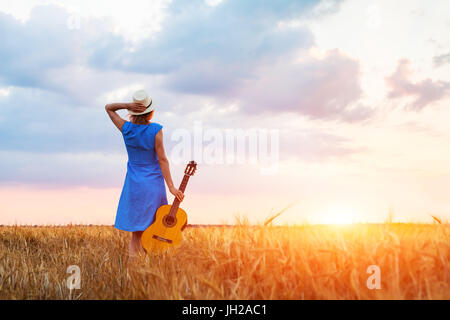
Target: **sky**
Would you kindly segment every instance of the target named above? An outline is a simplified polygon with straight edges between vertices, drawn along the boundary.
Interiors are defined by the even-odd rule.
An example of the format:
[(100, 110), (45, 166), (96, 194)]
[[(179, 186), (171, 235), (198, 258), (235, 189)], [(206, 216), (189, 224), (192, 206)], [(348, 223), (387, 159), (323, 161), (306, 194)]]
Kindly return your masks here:
[[(396, 222), (432, 222), (431, 214), (447, 221), (450, 217), (450, 127), (448, 123), (450, 116), (450, 1), (435, 0), (432, 6), (420, 0), (377, 1), (355, 0), (329, 1), (274, 0), (267, 3), (232, 0), (129, 1), (113, 3), (106, 1), (0, 1), (0, 160), (0, 224), (113, 224), (126, 172), (127, 155), (122, 136), (104, 110), (105, 103), (130, 102), (133, 91), (145, 88), (157, 106), (153, 120), (163, 125), (165, 143), (175, 184), (181, 182), (185, 164), (176, 160), (177, 132), (193, 134), (199, 125), (210, 134), (222, 134), (227, 130), (250, 130), (254, 128), (277, 132), (277, 170), (263, 174), (260, 162), (226, 163), (208, 163), (199, 159), (198, 171), (190, 180), (182, 206), (188, 213), (188, 222), (198, 224), (234, 223), (239, 216), (257, 223), (290, 206), (274, 223), (281, 224), (371, 222), (385, 222), (389, 212)], [(127, 120), (125, 109), (118, 113)]]

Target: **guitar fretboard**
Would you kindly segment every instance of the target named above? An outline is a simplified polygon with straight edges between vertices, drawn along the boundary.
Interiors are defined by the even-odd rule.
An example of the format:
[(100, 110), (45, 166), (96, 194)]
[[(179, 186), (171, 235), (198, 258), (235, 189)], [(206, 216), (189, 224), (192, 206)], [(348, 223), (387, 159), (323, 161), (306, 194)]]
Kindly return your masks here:
[[(170, 211), (169, 214), (171, 217), (175, 217), (175, 216), (180, 204), (180, 201), (175, 197)], [(189, 175), (185, 174), (179, 188), (180, 191), (184, 193), (189, 179), (190, 177)]]

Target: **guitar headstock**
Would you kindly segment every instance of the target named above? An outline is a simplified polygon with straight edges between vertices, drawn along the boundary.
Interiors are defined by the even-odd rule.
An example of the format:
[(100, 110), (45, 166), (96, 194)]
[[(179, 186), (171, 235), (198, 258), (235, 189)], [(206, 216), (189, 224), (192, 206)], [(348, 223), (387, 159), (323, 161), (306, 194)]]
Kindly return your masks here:
[(185, 174), (190, 176), (194, 175), (195, 172), (197, 167), (197, 163), (194, 161), (190, 161), (187, 165), (185, 170)]

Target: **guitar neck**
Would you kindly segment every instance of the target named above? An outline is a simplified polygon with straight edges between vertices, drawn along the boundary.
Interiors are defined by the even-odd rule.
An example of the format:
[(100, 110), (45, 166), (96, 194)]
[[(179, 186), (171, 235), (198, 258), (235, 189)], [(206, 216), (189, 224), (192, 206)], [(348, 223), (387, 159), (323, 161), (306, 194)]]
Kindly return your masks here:
[[(179, 188), (180, 191), (184, 193), (190, 176), (185, 174)], [(174, 199), (170, 213), (170, 214), (174, 215), (178, 209), (180, 204), (180, 202), (175, 196), (175, 199)]]
[(190, 177), (189, 175), (185, 174), (179, 188), (179, 190), (183, 192), (184, 193), (189, 179)]

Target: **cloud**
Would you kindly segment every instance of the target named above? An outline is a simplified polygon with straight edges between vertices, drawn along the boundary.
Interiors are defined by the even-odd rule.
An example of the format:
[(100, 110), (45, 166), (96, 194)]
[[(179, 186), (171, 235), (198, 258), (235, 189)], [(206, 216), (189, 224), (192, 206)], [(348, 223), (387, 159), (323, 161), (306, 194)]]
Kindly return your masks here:
[[(292, 112), (312, 118), (350, 122), (361, 121), (370, 118), (373, 110), (357, 102), (361, 95), (358, 61), (350, 58), (336, 50), (330, 50), (324, 59), (315, 59), (310, 56), (302, 63), (297, 63), (298, 57), (314, 45), (314, 39), (307, 27), (283, 28), (279, 27), (280, 22), (305, 15), (318, 4), (313, 2), (285, 1), (273, 3), (254, 3), (250, 6), (239, 1), (225, 1), (212, 8), (201, 2), (175, 1), (170, 9), (170, 19), (166, 19), (161, 31), (154, 38), (144, 42), (134, 50), (128, 50), (115, 38), (110, 38), (89, 58), (90, 67), (102, 69), (112, 69), (142, 73), (158, 74), (163, 75), (161, 87), (174, 94), (180, 94), (212, 97), (218, 104), (234, 101), (240, 105), (242, 111), (251, 114), (258, 112)], [(339, 2), (330, 2), (328, 6), (314, 10), (314, 17), (336, 11)]]
[(286, 133), (282, 137), (280, 144), (280, 160), (294, 159), (300, 161), (314, 163), (323, 163), (332, 160), (334, 161), (346, 159), (353, 155), (367, 151), (366, 147), (356, 145), (352, 139), (318, 130), (294, 130), (286, 130)]
[[(69, 23), (71, 15), (64, 9), (54, 5), (35, 6), (31, 11), (29, 19), (23, 23), (0, 11), (0, 28), (2, 35), (2, 49), (0, 53), (0, 84), (12, 86), (35, 88), (42, 90), (47, 90), (67, 95), (74, 102), (82, 101), (81, 97), (86, 89), (92, 91), (102, 86), (102, 82), (97, 83), (95, 87), (88, 80), (93, 77), (94, 71), (86, 70), (85, 62), (95, 49), (97, 43), (103, 37), (120, 38), (108, 32), (105, 24), (100, 21), (92, 20), (86, 20), (80, 28), (71, 29)], [(95, 76), (100, 77), (103, 73), (97, 71)], [(110, 85), (111, 81), (102, 81)]]
[(243, 109), (251, 113), (268, 111), (273, 112), (289, 112), (304, 115), (314, 119), (337, 120), (348, 122), (362, 121), (372, 116), (372, 109), (357, 103), (362, 93), (359, 82), (360, 71), (358, 61), (348, 57), (336, 49), (325, 52), (322, 58), (316, 58), (307, 54), (301, 62), (289, 61), (279, 61), (275, 64), (262, 66), (257, 79), (252, 80), (242, 86), (238, 94), (243, 100)]
[[(70, 96), (74, 102), (85, 104), (99, 91), (103, 94), (126, 85), (125, 79), (101, 77), (111, 71), (136, 76), (164, 75), (160, 87), (173, 94), (188, 94), (210, 96), (221, 100), (238, 97), (245, 104), (257, 101), (259, 86), (271, 87), (281, 93), (291, 89), (288, 95), (284, 94), (281, 110), (292, 111), (297, 99), (291, 95), (296, 92), (309, 99), (302, 100), (307, 106), (296, 109), (298, 113), (317, 118), (331, 118), (353, 121), (369, 117), (368, 109), (360, 106), (352, 112), (346, 111), (340, 117), (336, 114), (358, 97), (360, 89), (357, 80), (357, 64), (335, 53), (323, 61), (310, 60), (310, 64), (297, 65), (292, 62), (299, 51), (309, 49), (313, 43), (313, 36), (306, 27), (288, 28), (278, 28), (278, 22), (300, 16), (315, 7), (315, 2), (283, 1), (276, 6), (272, 3), (246, 5), (239, 1), (230, 0), (211, 7), (203, 2), (175, 1), (169, 9), (170, 19), (166, 20), (161, 31), (153, 38), (148, 39), (132, 49), (123, 38), (108, 31), (107, 26), (96, 20), (87, 20), (74, 30), (68, 28), (69, 15), (64, 9), (54, 6), (38, 6), (33, 9), (29, 20), (24, 25), (6, 15), (0, 15), (1, 24), (8, 33), (4, 57), (7, 62), (1, 65), (4, 83), (11, 85), (29, 86), (51, 90)], [(339, 83), (340, 88), (331, 93), (330, 101), (320, 101), (321, 96), (333, 82)], [(48, 45), (42, 49), (44, 35), (57, 45)], [(350, 79), (342, 79), (342, 72), (350, 72)], [(34, 51), (26, 50), (25, 46), (36, 47)], [(319, 92), (315, 99), (309, 91)], [(267, 83), (269, 77), (274, 83)], [(252, 110), (253, 106), (242, 108)], [(26, 43), (14, 40), (23, 39)], [(270, 110), (263, 105), (262, 109)]]
[(202, 1), (174, 1), (167, 10), (170, 18), (165, 19), (158, 33), (137, 45), (130, 46), (124, 38), (109, 31), (107, 24), (95, 19), (86, 19), (75, 29), (67, 27), (70, 16), (64, 9), (51, 5), (34, 7), (25, 25), (4, 14), (0, 14), (0, 25), (7, 31), (6, 46), (3, 56), (6, 62), (1, 64), (2, 80), (6, 85), (28, 86), (51, 91), (66, 96), (73, 104), (88, 106), (109, 92), (138, 83), (152, 88), (152, 93), (168, 96), (190, 95), (211, 97), (221, 104), (236, 99), (243, 112), (293, 112), (317, 119), (329, 119), (350, 122), (360, 121), (370, 117), (371, 109), (356, 103), (361, 94), (358, 63), (336, 51), (330, 51), (325, 59), (310, 59), (303, 63), (296, 63), (297, 55), (313, 46), (314, 40), (310, 31), (304, 26), (293, 28), (279, 28), (279, 22), (307, 15), (311, 10), (315, 17), (328, 12), (335, 12), (338, 2), (332, 2), (331, 10), (319, 10), (316, 1), (278, 1), (263, 3), (244, 4), (240, 1), (229, 0), (210, 6)]
[[(44, 90), (12, 87), (8, 96), (0, 98), (0, 107), (2, 111), (0, 119), (0, 156), (2, 160), (3, 169), (0, 175), (0, 181), (7, 184), (26, 183), (42, 186), (77, 186), (108, 187), (119, 186), (122, 182), (127, 155), (124, 143), (120, 133), (111, 122), (103, 107), (95, 108), (75, 106), (63, 95)], [(296, 158), (307, 161), (320, 162), (338, 158), (342, 159), (361, 150), (354, 146), (351, 140), (328, 133), (326, 129), (316, 128), (301, 129), (291, 125), (287, 130), (285, 125), (291, 117), (287, 115), (268, 117), (264, 115), (241, 114), (235, 110), (221, 110), (221, 104), (209, 107), (205, 106), (205, 110), (198, 110), (197, 114), (181, 117), (175, 117), (168, 115), (162, 110), (156, 114), (154, 120), (164, 125), (166, 153), (170, 156), (177, 141), (172, 141), (171, 137), (175, 128), (183, 128), (194, 134), (194, 121), (202, 119), (204, 128), (225, 129), (245, 129), (257, 128), (280, 129), (280, 161)], [(234, 167), (220, 168), (230, 175), (238, 168)], [(193, 99), (187, 103), (196, 103)], [(205, 142), (204, 147), (209, 143)]]
[(448, 54), (444, 54), (433, 57), (434, 66), (439, 67), (447, 63), (450, 63), (450, 53), (446, 53)]
[(390, 91), (387, 96), (392, 99), (403, 97), (413, 97), (414, 101), (407, 107), (412, 110), (420, 110), (447, 96), (450, 91), (450, 82), (444, 81), (434, 81), (428, 78), (414, 83), (411, 79), (413, 73), (411, 69), (411, 62), (407, 59), (401, 59), (398, 63), (397, 68), (393, 74), (385, 78), (387, 84), (390, 88)]
[[(23, 23), (0, 12), (0, 29), (5, 36), (0, 57), (0, 152), (5, 165), (0, 180), (5, 183), (26, 182), (37, 184), (111, 186), (117, 186), (117, 167), (113, 163), (125, 163), (112, 155), (120, 154), (126, 158), (125, 147), (120, 133), (110, 121), (102, 107), (110, 100), (127, 100), (133, 90), (139, 87), (149, 88), (160, 109), (154, 120), (165, 124), (168, 153), (174, 143), (170, 139), (170, 131), (199, 119), (217, 128), (246, 128), (281, 114), (295, 114), (317, 119), (357, 122), (371, 117), (370, 109), (357, 103), (361, 94), (358, 61), (348, 57), (336, 50), (331, 50), (322, 58), (316, 58), (309, 53), (315, 39), (306, 27), (280, 28), (278, 22), (300, 17), (316, 5), (316, 1), (287, 1), (259, 2), (250, 4), (232, 0), (226, 0), (211, 6), (201, 1), (174, 1), (167, 12), (168, 16), (157, 33), (141, 42), (130, 44), (126, 39), (109, 29), (107, 23), (100, 19), (84, 18), (72, 29), (68, 24), (69, 12), (57, 6), (37, 6), (31, 11), (30, 18)], [(310, 133), (299, 138), (301, 150), (282, 146), (282, 153), (297, 152), (306, 158), (324, 159), (356, 152), (348, 143), (322, 133)], [(172, 111), (180, 112), (184, 117), (173, 117)], [(210, 105), (214, 105), (211, 112), (205, 111)], [(286, 139), (283, 146), (293, 145)]]
[(66, 24), (68, 15), (66, 10), (53, 6), (34, 7), (30, 18), (25, 25), (10, 16), (0, 12), (0, 28), (2, 35), (2, 49), (0, 52), (0, 81), (5, 84), (34, 87), (38, 87), (42, 84), (41, 78), (46, 71), (52, 68), (60, 67), (66, 65), (75, 59), (75, 52), (73, 49), (73, 38), (67, 28)]
[(52, 152), (0, 151), (0, 155), (3, 169), (0, 172), (0, 185), (28, 184), (37, 185), (41, 187), (60, 187), (86, 186), (102, 188), (120, 185), (125, 177), (126, 169), (126, 155), (120, 154), (107, 154), (96, 152)]
[[(0, 173), (0, 185), (30, 184), (44, 188), (62, 188), (78, 186), (87, 186), (97, 188), (120, 187), (125, 177), (127, 156), (125, 151), (119, 152), (112, 152), (71, 150), (68, 147), (66, 151), (30, 150), (0, 150), (0, 156), (2, 160), (2, 169)], [(324, 132), (301, 130), (283, 130), (280, 135), (280, 161), (295, 161), (299, 163), (311, 163), (315, 164), (341, 160), (366, 150), (360, 147), (355, 147), (349, 139)], [(242, 178), (247, 172), (246, 181), (249, 175), (264, 179), (259, 173), (260, 164), (251, 165), (247, 163), (239, 165), (210, 165), (201, 162), (202, 175), (206, 175), (207, 180), (214, 176), (207, 173), (221, 172), (224, 178), (215, 188), (215, 193), (220, 185), (232, 186), (238, 178)], [(173, 176), (179, 178), (184, 169), (184, 165), (171, 162), (171, 169)], [(168, 141), (165, 152), (170, 156), (173, 143)], [(170, 134), (165, 139), (170, 140)], [(233, 192), (231, 187), (227, 192)], [(206, 189), (205, 185), (200, 189)], [(203, 147), (208, 146), (207, 142)]]
[(0, 97), (0, 134), (1, 150), (37, 152), (84, 152), (88, 151), (107, 152), (122, 152), (122, 139), (120, 133), (111, 122), (104, 109), (104, 105), (100, 105), (96, 108), (86, 107), (76, 105), (65, 95), (46, 90), (12, 87), (7, 97)]
[(294, 30), (279, 30), (276, 25), (280, 20), (299, 15), (317, 2), (313, 1), (279, 1), (245, 4), (240, 1), (228, 0), (212, 8), (201, 1), (174, 1), (168, 10), (170, 18), (166, 19), (160, 32), (130, 50), (118, 38), (105, 38), (89, 59), (90, 66), (103, 69), (112, 68), (125, 71), (168, 75), (166, 83), (167, 89), (177, 92), (197, 94), (228, 92), (239, 85), (241, 80), (253, 76), (253, 71), (258, 64), (269, 63), (282, 55), (288, 54), (301, 47), (309, 47), (312, 43), (312, 34), (305, 28)]

